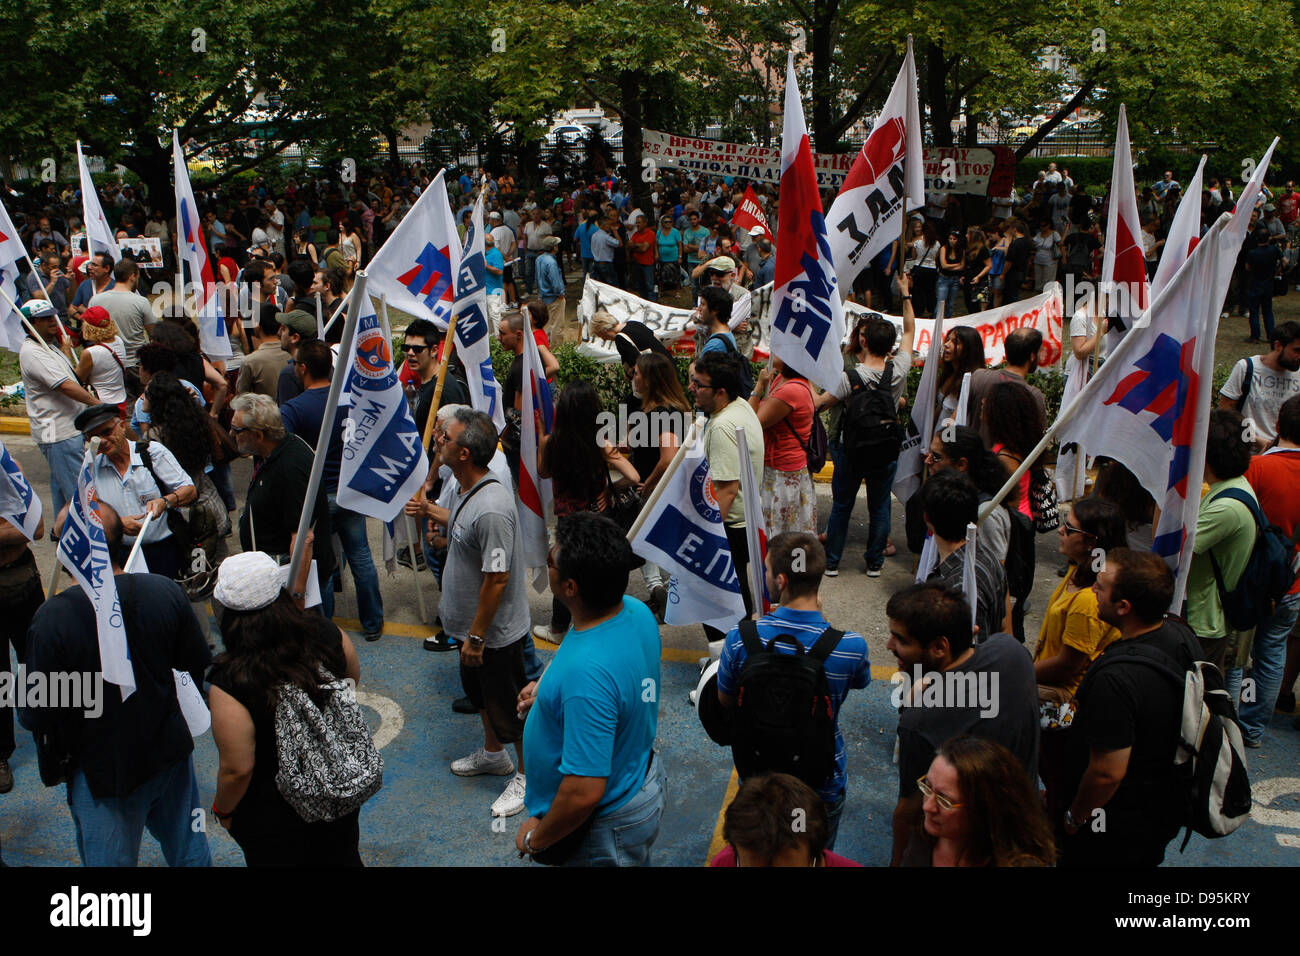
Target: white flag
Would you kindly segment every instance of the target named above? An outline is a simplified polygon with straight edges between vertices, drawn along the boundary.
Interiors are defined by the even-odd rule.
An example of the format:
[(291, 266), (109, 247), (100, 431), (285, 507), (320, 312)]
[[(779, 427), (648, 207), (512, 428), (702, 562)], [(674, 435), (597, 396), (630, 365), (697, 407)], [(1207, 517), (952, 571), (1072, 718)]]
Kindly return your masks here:
[(15, 352), (19, 351), (26, 336), (21, 317), (16, 307), (19, 300), (19, 295), (17, 282), (19, 275), (18, 263), (25, 255), (17, 230), (4, 206), (0, 203), (0, 288), (8, 298), (0, 302), (0, 347)]
[(1161, 252), (1158, 268), (1150, 284), (1150, 294), (1153, 299), (1160, 289), (1164, 288), (1188, 257), (1199, 241), (1201, 230), (1201, 198), (1203, 187), (1203, 173), (1207, 158), (1203, 154), (1197, 169), (1180, 201)]
[[(938, 386), (938, 369), (942, 360), (942, 347), (937, 345), (929, 349), (917, 393), (913, 402), (898, 461), (892, 492), (900, 502), (905, 504), (920, 486), (924, 467), (924, 460), (935, 431), (935, 402)], [(934, 323), (934, 343), (943, 343), (944, 306), (941, 302), (936, 311)]]
[(455, 307), (456, 319), (454, 338), (455, 348), (465, 369), (472, 407), (489, 415), (499, 432), (505, 425), (501, 386), (496, 380), (491, 358), (490, 343), (493, 331), (488, 320), (483, 215), (484, 189), (476, 201), (456, 275)]
[(538, 449), (540, 441), (537, 425), (540, 417), (541, 434), (550, 434), (554, 421), (554, 411), (552, 397), (532, 329), (529, 312), (526, 308), (523, 313), (523, 369), (521, 387), (521, 428), (519, 486), (519, 512), (526, 568), (543, 571), (533, 577), (534, 586), (540, 591), (546, 587), (545, 565), (549, 549), (546, 524), (552, 501), (552, 479), (541, 479), (538, 468)]
[(102, 209), (97, 191), (83, 154), (79, 139), (76, 146), (83, 206), (83, 216), (87, 237), (87, 253), (92, 256), (98, 253), (104, 253), (114, 260), (119, 258), (120, 252), (113, 232)]
[(18, 464), (2, 443), (0, 443), (0, 517), (8, 521), (24, 533), (27, 538), (33, 541), (43, 513), (41, 500), (29, 483)]
[(1107, 314), (1111, 317), (1110, 330), (1106, 335), (1107, 354), (1111, 353), (1128, 329), (1149, 306), (1150, 298), (1135, 184), (1125, 106), (1120, 104), (1111, 182), (1110, 199), (1100, 280), (1102, 291), (1108, 295)]
[[(200, 349), (210, 359), (230, 358), (232, 353), (213, 267), (203, 233), (201, 216), (190, 184), (188, 170), (177, 132), (173, 129), (173, 153), (179, 257), (189, 271), (189, 284), (195, 291), (195, 319), (200, 335)], [(176, 301), (184, 301), (184, 289), (176, 291)]]
[(458, 270), (461, 246), (450, 207), (444, 180), (445, 170), (440, 170), (430, 187), (423, 191), (415, 204), (366, 267), (371, 295), (384, 296), (393, 307), (414, 316), (432, 321), (444, 331), (449, 325), (455, 296), (454, 280)]

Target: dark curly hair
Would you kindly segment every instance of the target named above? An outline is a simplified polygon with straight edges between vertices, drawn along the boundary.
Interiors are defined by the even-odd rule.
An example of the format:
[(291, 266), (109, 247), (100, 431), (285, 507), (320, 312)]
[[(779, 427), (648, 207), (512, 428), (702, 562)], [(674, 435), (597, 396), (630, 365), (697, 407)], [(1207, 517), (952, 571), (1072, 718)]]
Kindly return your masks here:
[(204, 411), (197, 403), (193, 395), (172, 372), (160, 371), (153, 375), (145, 391), (151, 422), (151, 437), (160, 442), (174, 455), (183, 469), (195, 479), (202, 474), (210, 459), (209, 429)]

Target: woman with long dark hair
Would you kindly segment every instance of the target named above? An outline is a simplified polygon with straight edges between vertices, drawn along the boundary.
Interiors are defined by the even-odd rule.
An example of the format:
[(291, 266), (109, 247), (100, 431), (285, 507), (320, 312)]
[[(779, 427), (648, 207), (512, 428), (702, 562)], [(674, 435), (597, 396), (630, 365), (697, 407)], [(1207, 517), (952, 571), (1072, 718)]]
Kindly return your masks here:
[(1049, 866), (1055, 863), (1056, 851), (1051, 824), (1035, 789), (1015, 755), (1002, 745), (982, 737), (960, 735), (939, 747), (926, 775), (918, 782), (923, 796), (924, 824), (914, 832), (902, 858), (902, 866), (961, 866), (986, 867)]
[[(613, 489), (637, 484), (640, 479), (630, 462), (601, 434), (598, 418), (603, 409), (599, 394), (589, 382), (579, 379), (571, 382), (561, 391), (555, 407), (554, 423), (550, 434), (540, 438), (538, 452), (539, 477), (552, 480), (554, 512), (557, 519), (582, 510), (604, 512), (610, 507)], [(553, 613), (551, 626), (539, 625), (534, 628), (534, 635), (557, 644), (569, 627), (571, 616), (566, 605), (553, 598)]]
[(1129, 548), (1135, 550), (1152, 551), (1156, 513), (1156, 503), (1152, 496), (1123, 464), (1112, 458), (1099, 457), (1094, 460), (1098, 475), (1092, 491), (1092, 496), (1118, 505), (1124, 516)]
[(968, 229), (965, 259), (965, 269), (961, 279), (962, 288), (968, 313), (974, 313), (988, 308), (989, 276), (992, 263), (985, 232), (976, 226)]
[(172, 373), (161, 371), (151, 376), (144, 393), (144, 408), (148, 413), (148, 422), (143, 427), (144, 437), (160, 442), (170, 450), (183, 469), (193, 478), (202, 477), (210, 461), (209, 433), (205, 413), (195, 400), (193, 393)]
[[(982, 338), (976, 330), (968, 326), (958, 325), (947, 330), (943, 343), (943, 360), (939, 370), (938, 392), (943, 396), (939, 420), (940, 425), (955, 414), (965, 373), (985, 368), (985, 356)], [(974, 414), (969, 414), (967, 418), (973, 418)]]
[(938, 257), (941, 246), (934, 225), (927, 221), (922, 227), (920, 236), (911, 240), (910, 257), (913, 263), (910, 269), (915, 313), (918, 317), (933, 317), (936, 301), (936, 289), (938, 278)]
[(936, 290), (936, 306), (941, 303), (945, 304), (944, 314), (949, 319), (955, 315), (958, 291), (966, 264), (965, 238), (960, 231), (953, 229), (948, 235), (939, 253), (938, 262), (938, 276)]
[[(1045, 426), (1031, 392), (1022, 383), (1003, 381), (994, 385), (986, 396), (983, 417), (988, 426), (993, 452), (1001, 462), (1008, 475), (1014, 473), (1027, 455), (1032, 451), (1044, 434)], [(1015, 501), (1015, 508), (1029, 518), (1033, 517), (1030, 502), (1030, 473), (1027, 469), (1021, 476)]]
[(241, 847), (248, 866), (362, 866), (359, 851), (359, 808), (333, 821), (307, 823), (285, 799), (276, 782), (279, 767), (276, 710), (285, 685), (299, 688), (319, 706), (324, 703), (324, 684), (341, 678), (359, 681), (361, 667), (348, 635), (321, 615), (300, 609), (279, 583), (275, 560), (261, 552), (249, 552), (233, 556), (223, 564), (214, 596), (221, 607), (221, 630), (225, 647), (209, 674), (213, 737), (220, 757), (213, 811)]

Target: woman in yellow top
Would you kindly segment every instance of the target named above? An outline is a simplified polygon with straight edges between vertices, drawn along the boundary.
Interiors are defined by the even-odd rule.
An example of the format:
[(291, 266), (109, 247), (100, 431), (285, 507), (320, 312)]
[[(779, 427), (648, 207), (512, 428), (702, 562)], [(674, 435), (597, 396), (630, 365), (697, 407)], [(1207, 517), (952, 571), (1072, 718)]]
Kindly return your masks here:
[(1040, 688), (1040, 698), (1061, 701), (1073, 696), (1088, 666), (1120, 633), (1099, 618), (1096, 598), (1092, 588), (1106, 552), (1113, 548), (1128, 546), (1125, 516), (1115, 503), (1094, 497), (1078, 500), (1058, 529), (1059, 547), (1070, 563), (1070, 570), (1052, 595), (1045, 613), (1034, 655), (1035, 676)]
[[(1090, 663), (1120, 636), (1118, 630), (1099, 619), (1093, 584), (1109, 549), (1127, 546), (1126, 517), (1117, 504), (1092, 496), (1075, 503), (1067, 517), (1063, 516), (1058, 531), (1061, 551), (1071, 564), (1069, 572), (1053, 594), (1046, 609), (1034, 655), (1035, 676), (1039, 686), (1039, 697), (1046, 714), (1060, 718), (1055, 706), (1072, 699)], [(1064, 763), (1064, 735), (1057, 726), (1045, 722), (1040, 743), (1039, 772), (1046, 788), (1049, 818), (1054, 820), (1064, 813), (1066, 803), (1073, 795), (1062, 792), (1061, 775)]]

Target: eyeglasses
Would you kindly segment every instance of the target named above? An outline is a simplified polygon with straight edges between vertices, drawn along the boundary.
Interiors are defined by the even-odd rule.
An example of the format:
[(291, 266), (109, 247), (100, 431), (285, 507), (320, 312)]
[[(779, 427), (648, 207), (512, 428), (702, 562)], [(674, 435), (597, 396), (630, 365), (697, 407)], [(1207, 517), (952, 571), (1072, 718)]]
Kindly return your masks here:
[(963, 807), (963, 803), (954, 801), (950, 798), (934, 789), (927, 776), (922, 776), (917, 781), (917, 786), (925, 798), (933, 798), (941, 809), (948, 811)]
[(1076, 534), (1087, 535), (1087, 533), (1083, 529), (1071, 526), (1068, 521), (1062, 521), (1062, 527), (1066, 535)]
[(707, 389), (714, 390), (713, 386), (702, 383), (696, 377), (691, 377), (690, 382), (691, 387), (697, 390)]

